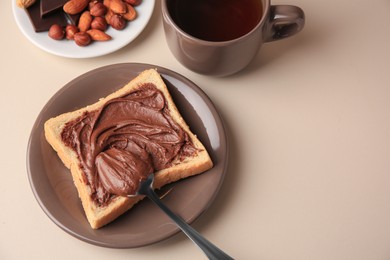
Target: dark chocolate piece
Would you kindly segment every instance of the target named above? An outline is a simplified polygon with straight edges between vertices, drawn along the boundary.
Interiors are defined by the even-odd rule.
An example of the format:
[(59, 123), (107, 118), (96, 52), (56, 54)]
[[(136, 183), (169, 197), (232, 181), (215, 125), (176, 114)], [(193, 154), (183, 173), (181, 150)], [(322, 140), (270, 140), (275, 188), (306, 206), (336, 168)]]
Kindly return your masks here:
[(64, 12), (70, 23), (74, 25), (77, 25), (80, 17), (81, 15), (81, 13), (76, 14), (72, 15), (68, 14)]
[(42, 17), (48, 14), (59, 10), (63, 8), (63, 5), (69, 0), (42, 0), (40, 1), (41, 15)]
[(55, 24), (55, 23), (61, 26), (66, 26), (67, 24), (67, 20), (62, 10), (59, 10), (51, 14), (46, 15), (43, 17), (41, 17), (40, 8), (40, 1), (38, 0), (38, 1), (28, 8), (27, 7), (26, 11), (31, 22), (34, 28), (35, 32), (39, 32), (48, 31), (51, 25)]

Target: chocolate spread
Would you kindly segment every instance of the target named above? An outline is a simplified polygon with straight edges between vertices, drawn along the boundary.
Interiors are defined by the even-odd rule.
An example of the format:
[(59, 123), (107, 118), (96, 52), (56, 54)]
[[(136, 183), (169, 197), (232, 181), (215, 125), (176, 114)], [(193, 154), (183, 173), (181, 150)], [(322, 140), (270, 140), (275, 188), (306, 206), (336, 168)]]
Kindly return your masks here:
[(84, 181), (92, 189), (92, 198), (100, 205), (106, 205), (114, 195), (123, 196), (137, 192), (139, 182), (147, 178), (150, 173), (169, 167), (176, 158), (180, 159), (195, 154), (196, 150), (185, 131), (172, 119), (163, 93), (152, 84), (148, 83), (143, 85), (137, 90), (127, 95), (110, 100), (100, 109), (88, 112), (76, 119), (67, 123), (62, 132), (62, 141), (76, 152), (80, 161), (80, 166), (84, 173)]

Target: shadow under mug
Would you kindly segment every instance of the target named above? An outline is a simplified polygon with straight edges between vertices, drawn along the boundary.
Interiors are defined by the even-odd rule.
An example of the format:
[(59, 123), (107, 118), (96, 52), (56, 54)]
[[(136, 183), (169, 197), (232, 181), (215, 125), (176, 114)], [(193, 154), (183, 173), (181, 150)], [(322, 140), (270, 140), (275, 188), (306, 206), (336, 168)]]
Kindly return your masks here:
[(262, 5), (263, 13), (261, 19), (251, 31), (240, 37), (232, 40), (222, 41), (210, 41), (199, 39), (182, 30), (175, 22), (169, 10), (168, 5), (170, 0), (162, 0), (162, 9), (163, 23), (165, 35), (168, 46), (175, 57), (182, 65), (195, 72), (202, 74), (214, 76), (225, 76), (233, 74), (245, 68), (252, 60), (256, 55), (263, 43), (270, 42), (277, 40), (286, 38), (296, 34), (303, 29), (305, 22), (305, 16), (303, 10), (297, 6), (287, 5), (271, 5), (269, 0), (260, 0)]

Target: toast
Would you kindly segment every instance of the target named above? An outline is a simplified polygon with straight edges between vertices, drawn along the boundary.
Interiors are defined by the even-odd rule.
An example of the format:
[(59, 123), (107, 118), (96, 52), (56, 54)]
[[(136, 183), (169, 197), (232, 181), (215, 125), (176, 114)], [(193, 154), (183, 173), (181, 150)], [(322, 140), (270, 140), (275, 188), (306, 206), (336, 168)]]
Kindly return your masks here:
[[(125, 197), (129, 189), (120, 189), (124, 187), (120, 181), (124, 179), (129, 183), (134, 183), (133, 191), (137, 189), (137, 185), (145, 176), (141, 177), (135, 173), (142, 170), (146, 174), (153, 169), (155, 175), (154, 188), (158, 189), (164, 185), (190, 176), (202, 173), (213, 167), (213, 163), (205, 147), (189, 127), (180, 114), (165, 84), (157, 70), (150, 69), (142, 72), (120, 89), (95, 103), (74, 111), (62, 114), (46, 121), (44, 125), (45, 138), (56, 152), (63, 163), (70, 171), (88, 221), (93, 229), (97, 229), (111, 222), (135, 205), (144, 196)], [(133, 174), (133, 166), (138, 170)]]

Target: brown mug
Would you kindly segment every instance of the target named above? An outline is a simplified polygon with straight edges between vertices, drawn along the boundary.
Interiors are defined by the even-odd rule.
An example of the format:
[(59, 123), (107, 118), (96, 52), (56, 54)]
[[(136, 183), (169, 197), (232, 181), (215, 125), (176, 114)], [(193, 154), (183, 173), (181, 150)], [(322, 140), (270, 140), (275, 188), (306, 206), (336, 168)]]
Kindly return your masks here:
[[(246, 67), (256, 55), (263, 43), (270, 42), (292, 36), (303, 29), (305, 21), (305, 16), (303, 10), (297, 6), (285, 5), (271, 5), (270, 0), (162, 0), (163, 25), (167, 43), (172, 53), (182, 65), (195, 72), (202, 74), (216, 76), (224, 76), (236, 73)], [(229, 1), (232, 6), (228, 7)]]

